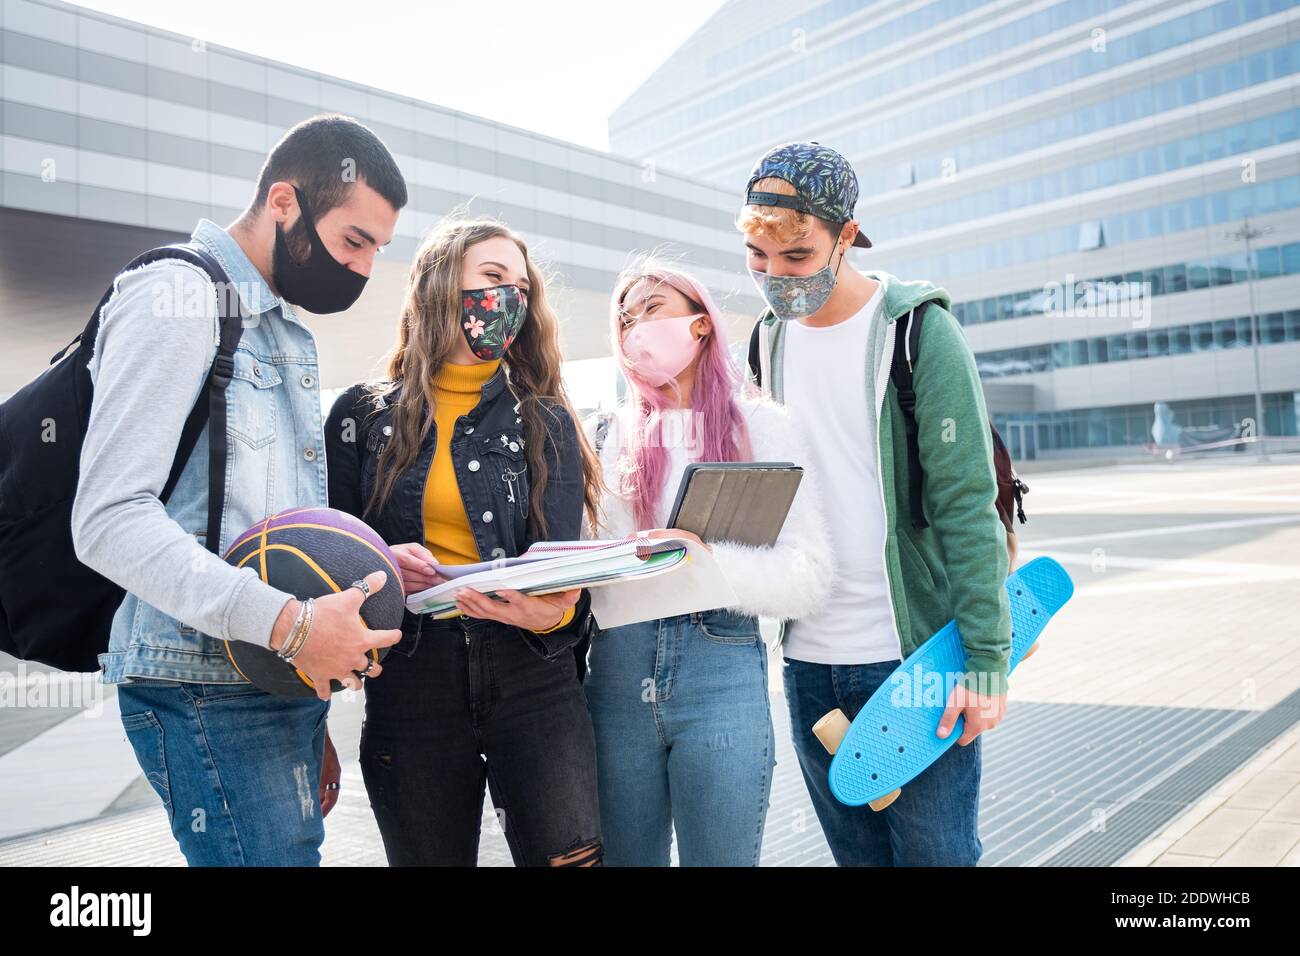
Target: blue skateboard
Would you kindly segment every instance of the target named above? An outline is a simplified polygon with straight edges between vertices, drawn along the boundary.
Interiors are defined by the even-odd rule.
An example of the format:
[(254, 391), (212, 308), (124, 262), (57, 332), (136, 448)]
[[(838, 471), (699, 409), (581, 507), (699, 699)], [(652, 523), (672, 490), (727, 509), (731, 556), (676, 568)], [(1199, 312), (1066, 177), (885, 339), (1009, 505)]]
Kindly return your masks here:
[[(829, 772), (829, 785), (837, 800), (852, 806), (867, 804), (879, 812), (895, 800), (904, 785), (928, 767), (962, 736), (964, 721), (959, 717), (947, 739), (935, 735), (950, 693), (964, 669), (965, 653), (955, 619), (915, 650), (868, 700), (850, 724), (839, 708), (823, 716), (812, 729), (827, 750), (834, 755)], [(1073, 596), (1073, 582), (1060, 564), (1048, 557), (1039, 557), (1024, 564), (1006, 579), (1012, 627), (1011, 670), (1035, 651), (1045, 623)]]

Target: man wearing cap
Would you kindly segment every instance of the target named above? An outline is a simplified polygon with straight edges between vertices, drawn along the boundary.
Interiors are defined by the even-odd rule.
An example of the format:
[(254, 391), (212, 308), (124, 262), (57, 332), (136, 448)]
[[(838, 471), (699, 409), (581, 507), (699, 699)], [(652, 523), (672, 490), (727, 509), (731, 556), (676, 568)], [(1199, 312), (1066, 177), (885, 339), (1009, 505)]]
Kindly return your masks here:
[[(977, 830), (982, 731), (995, 727), (1005, 712), (1005, 683), (1011, 648), (1009, 607), (1003, 586), (1009, 568), (1004, 529), (995, 509), (996, 484), (987, 414), (974, 359), (942, 289), (926, 281), (905, 281), (885, 272), (861, 272), (844, 260), (850, 246), (871, 247), (854, 217), (859, 185), (850, 163), (833, 149), (809, 141), (772, 148), (754, 167), (737, 224), (744, 236), (750, 274), (768, 306), (751, 336), (751, 372), (802, 428), (822, 487), (836, 569), (831, 594), (819, 612), (783, 626), (783, 675), (796, 752), (814, 806), (837, 865), (975, 865), (983, 851)], [(965, 718), (961, 738), (881, 812), (839, 803), (827, 786), (830, 757), (810, 729), (821, 716), (839, 707), (851, 720), (906, 656), (954, 617), (966, 651), (965, 667), (949, 697), (937, 734), (947, 737), (958, 717)], [(921, 484), (921, 514), (915, 514), (909, 496), (908, 427), (890, 374), (897, 330), (926, 304), (912, 369)], [(895, 694), (927, 694), (936, 689), (895, 685)]]

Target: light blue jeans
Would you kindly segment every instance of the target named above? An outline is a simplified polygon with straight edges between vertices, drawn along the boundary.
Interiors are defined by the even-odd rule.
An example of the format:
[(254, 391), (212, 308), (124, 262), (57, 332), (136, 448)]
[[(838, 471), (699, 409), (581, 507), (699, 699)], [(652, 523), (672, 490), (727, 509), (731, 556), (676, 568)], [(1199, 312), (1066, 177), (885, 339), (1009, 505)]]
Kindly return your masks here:
[(222, 684), (157, 681), (136, 681), (119, 685), (118, 694), (122, 723), (142, 770), (162, 802), (174, 836), (190, 866), (318, 866), (324, 830), (318, 797), (329, 703), (316, 698), (282, 699), (247, 684)]
[(679, 860), (682, 866), (757, 866), (771, 787), (775, 743), (769, 703), (767, 653), (756, 618), (714, 609), (601, 631), (593, 640), (585, 689), (595, 731), (600, 812), (606, 865), (669, 866), (671, 835), (676, 830)]

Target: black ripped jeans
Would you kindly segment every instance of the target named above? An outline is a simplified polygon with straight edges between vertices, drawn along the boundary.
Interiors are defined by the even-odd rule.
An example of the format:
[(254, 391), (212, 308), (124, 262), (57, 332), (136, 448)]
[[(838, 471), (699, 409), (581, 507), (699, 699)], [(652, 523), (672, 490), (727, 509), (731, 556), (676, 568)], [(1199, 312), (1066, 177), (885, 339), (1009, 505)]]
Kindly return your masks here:
[(404, 647), (385, 656), (382, 676), (367, 682), (360, 757), (364, 780), (390, 865), (476, 866), (485, 787), (489, 788), (515, 864), (545, 866), (556, 862), (599, 861), (601, 840), (593, 731), (573, 653), (563, 653), (548, 661), (527, 646), (516, 630), (489, 620), (455, 618), (445, 621), (426, 620), (408, 656)]

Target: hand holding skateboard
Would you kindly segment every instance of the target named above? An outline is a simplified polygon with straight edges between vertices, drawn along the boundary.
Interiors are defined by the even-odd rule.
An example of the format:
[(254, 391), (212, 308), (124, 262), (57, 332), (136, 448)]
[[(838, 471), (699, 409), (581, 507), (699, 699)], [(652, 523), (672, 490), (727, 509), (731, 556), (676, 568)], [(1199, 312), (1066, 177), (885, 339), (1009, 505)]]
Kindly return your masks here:
[[(959, 680), (964, 672), (965, 653), (956, 621), (951, 621), (910, 655), (863, 706), (851, 723), (839, 708), (823, 716), (812, 729), (833, 758), (829, 773), (829, 785), (836, 798), (848, 805), (868, 804), (878, 812), (898, 798), (902, 786), (925, 770), (955, 742), (969, 743), (964, 718), (948, 711), (955, 704), (964, 705), (969, 700)], [(1072, 597), (1073, 584), (1065, 570), (1053, 559), (1040, 556), (1017, 569), (1006, 581), (1012, 624), (1011, 669), (1035, 651), (1045, 623)], [(949, 721), (954, 731), (942, 738), (937, 732), (941, 721)]]

